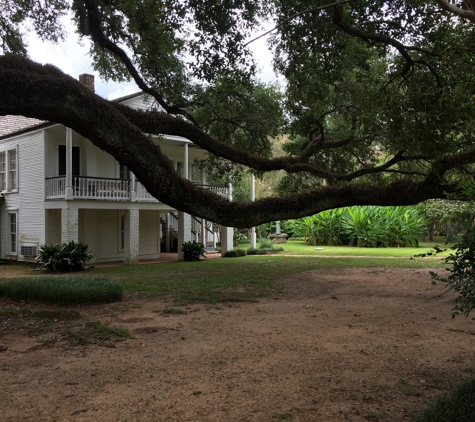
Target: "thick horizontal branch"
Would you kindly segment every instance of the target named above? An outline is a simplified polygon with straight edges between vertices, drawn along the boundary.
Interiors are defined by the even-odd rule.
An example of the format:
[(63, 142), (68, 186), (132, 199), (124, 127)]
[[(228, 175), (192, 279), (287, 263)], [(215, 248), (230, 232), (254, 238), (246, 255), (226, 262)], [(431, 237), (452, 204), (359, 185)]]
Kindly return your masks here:
[[(268, 221), (306, 216), (328, 209), (352, 205), (411, 205), (429, 198), (444, 197), (447, 188), (442, 181), (445, 172), (457, 166), (475, 162), (475, 151), (451, 156), (445, 156), (435, 161), (428, 176), (419, 182), (402, 180), (385, 186), (337, 183), (301, 194), (284, 197), (268, 198), (249, 204), (236, 204), (198, 187), (178, 176), (169, 160), (152, 138), (144, 133), (156, 132), (147, 130), (147, 124), (154, 121), (152, 130), (161, 127), (161, 133), (183, 136), (211, 149), (213, 139), (191, 124), (164, 114), (163, 118), (148, 120), (146, 113), (131, 112), (128, 108), (107, 101), (94, 94), (73, 79), (52, 66), (42, 66), (17, 56), (0, 56), (0, 115), (20, 115), (59, 123), (71, 128), (130, 168), (153, 196), (176, 209), (225, 225), (239, 227), (248, 227)], [(265, 160), (248, 154), (248, 160), (265, 168), (275, 166), (278, 160)], [(226, 147), (215, 142), (214, 151)], [(284, 159), (281, 163), (291, 167)]]

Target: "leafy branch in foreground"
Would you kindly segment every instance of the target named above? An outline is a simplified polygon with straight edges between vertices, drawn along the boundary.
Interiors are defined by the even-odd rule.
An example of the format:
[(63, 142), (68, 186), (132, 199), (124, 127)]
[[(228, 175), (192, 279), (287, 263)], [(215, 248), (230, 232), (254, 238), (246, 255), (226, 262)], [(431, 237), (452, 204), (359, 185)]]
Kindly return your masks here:
[[(434, 283), (439, 282), (446, 283), (447, 292), (453, 292), (458, 294), (453, 310), (452, 317), (462, 313), (467, 317), (475, 306), (475, 229), (470, 229), (462, 238), (461, 242), (449, 249), (456, 251), (445, 258), (445, 263), (452, 266), (446, 270), (450, 272), (447, 277), (442, 277), (432, 271), (430, 273)], [(438, 247), (437, 252), (441, 252), (448, 249), (443, 250)]]

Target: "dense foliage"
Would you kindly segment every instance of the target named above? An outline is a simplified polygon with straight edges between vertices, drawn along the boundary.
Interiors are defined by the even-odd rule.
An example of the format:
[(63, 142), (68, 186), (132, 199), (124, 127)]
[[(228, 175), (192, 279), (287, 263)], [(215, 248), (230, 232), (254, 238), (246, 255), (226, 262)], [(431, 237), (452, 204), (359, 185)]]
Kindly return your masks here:
[(447, 269), (450, 274), (446, 277), (439, 276), (435, 272), (431, 272), (432, 280), (445, 283), (447, 287), (447, 291), (456, 293), (455, 306), (453, 310), (453, 317), (461, 313), (467, 316), (475, 307), (475, 229), (472, 229), (463, 236), (461, 242), (455, 245), (451, 248), (454, 252), (445, 259), (445, 263), (449, 265)]
[(202, 243), (194, 241), (188, 241), (183, 244), (181, 250), (183, 254), (183, 259), (186, 261), (199, 261), (201, 256), (206, 257), (206, 248)]
[[(129, 167), (152, 195), (176, 209), (229, 226), (248, 227), (271, 221), (304, 217), (326, 210), (355, 205), (411, 205), (432, 198), (443, 198), (457, 191), (456, 186), (472, 174), (475, 160), (475, 99), (474, 76), (475, 15), (473, 1), (417, 0), (341, 0), (336, 2), (283, 0), (223, 0), (217, 3), (194, 0), (150, 0), (105, 2), (97, 0), (51, 0), (44, 2), (1, 0), (0, 31), (0, 115), (17, 114), (61, 123), (70, 127)], [(123, 81), (132, 78), (152, 100), (150, 113), (135, 112), (97, 97), (57, 69), (29, 62), (22, 32), (26, 21), (41, 38), (54, 40), (61, 36), (61, 16), (70, 16), (80, 35), (91, 40), (91, 57), (95, 68), (105, 79)], [(210, 153), (209, 163), (220, 178), (234, 168), (249, 168), (257, 174), (285, 171), (279, 178), (278, 195), (247, 204), (233, 204), (180, 178), (152, 137), (165, 133), (187, 138)], [(256, 76), (257, 62), (252, 58), (249, 46), (255, 34), (263, 31), (261, 23), (268, 22), (273, 29), (266, 35), (274, 66), (283, 82), (281, 89), (261, 83)], [(282, 156), (272, 157), (269, 135), (287, 134)]]
[(242, 249), (235, 249), (228, 251), (222, 256), (227, 257), (233, 258), (236, 257), (242, 257), (247, 255), (246, 251)]
[(441, 398), (431, 405), (414, 420), (417, 422), (472, 422), (475, 414), (475, 379), (464, 381), (448, 394)]
[(41, 245), (36, 260), (38, 267), (54, 272), (55, 271), (82, 271), (93, 256), (93, 254), (87, 250), (89, 246), (72, 241), (68, 243), (49, 245)]
[(420, 211), (412, 207), (377, 207), (367, 206), (365, 207), (357, 207), (343, 208), (325, 211), (315, 215), (292, 221), (294, 236), (305, 237), (305, 242), (310, 245), (338, 245), (342, 244), (364, 247), (412, 247), (417, 246), (422, 237), (427, 234), (428, 221)]
[(461, 232), (465, 231), (472, 226), (475, 214), (473, 199), (470, 201), (446, 200), (428, 200), (418, 205), (418, 208), (431, 220), (431, 230), (429, 230), (429, 240), (433, 240), (433, 232), (436, 227), (445, 226), (444, 234), (447, 242), (452, 242), (454, 236)]

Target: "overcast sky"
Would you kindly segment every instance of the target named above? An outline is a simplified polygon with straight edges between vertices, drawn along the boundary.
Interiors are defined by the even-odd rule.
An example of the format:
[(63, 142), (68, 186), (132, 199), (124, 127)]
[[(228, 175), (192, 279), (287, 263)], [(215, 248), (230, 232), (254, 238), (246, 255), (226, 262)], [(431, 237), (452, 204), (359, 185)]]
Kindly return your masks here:
[[(110, 100), (140, 91), (135, 82), (125, 83), (119, 83), (101, 80), (97, 72), (93, 69), (91, 60), (88, 55), (89, 47), (88, 41), (83, 41), (80, 43), (78, 38), (73, 29), (69, 25), (69, 30), (66, 41), (55, 44), (42, 42), (36, 38), (33, 31), (27, 36), (28, 50), (31, 59), (42, 64), (52, 64), (59, 68), (64, 72), (77, 79), (80, 74), (86, 73), (95, 75), (95, 89), (96, 93), (105, 98)], [(273, 82), (276, 78), (271, 65), (271, 56), (265, 45), (265, 37), (254, 42), (250, 46), (258, 62), (261, 71), (259, 75), (260, 79), (265, 82)]]

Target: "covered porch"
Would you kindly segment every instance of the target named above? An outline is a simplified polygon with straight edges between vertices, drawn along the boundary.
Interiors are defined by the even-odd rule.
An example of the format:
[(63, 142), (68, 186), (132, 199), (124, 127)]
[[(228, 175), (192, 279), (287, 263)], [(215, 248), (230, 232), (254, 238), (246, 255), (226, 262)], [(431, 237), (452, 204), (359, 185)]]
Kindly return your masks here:
[(175, 212), (153, 203), (141, 204), (139, 208), (130, 202), (117, 202), (106, 206), (103, 202), (83, 201), (54, 201), (46, 203), (47, 207), (45, 211), (46, 244), (53, 244), (73, 241), (87, 244), (94, 255), (92, 264), (111, 262), (120, 262), (130, 265), (135, 265), (142, 261), (159, 260), (163, 253), (170, 253), (169, 243), (171, 236), (175, 236), (177, 248), (175, 252), (178, 259), (182, 258), (180, 251), (181, 245), (188, 241), (199, 241), (205, 243), (220, 241), (222, 254), (233, 248), (233, 232), (231, 228), (215, 225), (211, 231), (205, 221), (194, 217), (182, 212)]

